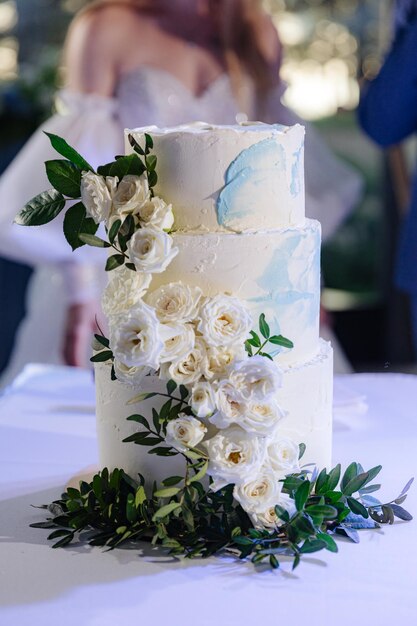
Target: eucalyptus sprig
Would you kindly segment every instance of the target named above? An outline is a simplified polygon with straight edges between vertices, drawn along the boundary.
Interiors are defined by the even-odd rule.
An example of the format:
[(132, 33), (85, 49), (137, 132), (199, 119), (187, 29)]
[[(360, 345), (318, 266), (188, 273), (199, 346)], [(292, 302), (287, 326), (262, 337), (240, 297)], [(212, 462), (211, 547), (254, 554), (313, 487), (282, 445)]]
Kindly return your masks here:
[(262, 313), (259, 318), (259, 330), (260, 334), (252, 330), (250, 333), (251, 337), (245, 341), (245, 347), (246, 351), (250, 357), (257, 355), (259, 355), (267, 358), (273, 361), (273, 357), (266, 351), (268, 344), (272, 344), (274, 346), (278, 346), (290, 349), (294, 347), (293, 342), (281, 335), (271, 335), (269, 324), (266, 322), (265, 315)]
[[(413, 517), (399, 505), (406, 499), (412, 480), (408, 482), (397, 498), (388, 504), (363, 505), (363, 499), (380, 485), (370, 485), (380, 470), (380, 465), (365, 472), (358, 462), (350, 464), (341, 478), (341, 465), (335, 466), (328, 474), (326, 470), (309, 474), (306, 470), (287, 476), (283, 482), (283, 491), (293, 499), (295, 511), (292, 515), (278, 504), (275, 508), (278, 523), (274, 529), (254, 529), (248, 516), (233, 498), (233, 484), (215, 492), (201, 482), (207, 470), (207, 460), (202, 458), (197, 462), (187, 459), (185, 476), (171, 476), (164, 480), (161, 486), (148, 487), (140, 474), (137, 481), (118, 468), (110, 472), (106, 469), (95, 475), (90, 483), (82, 481), (78, 489), (69, 488), (51, 505), (38, 507), (48, 510), (50, 515), (45, 521), (32, 524), (32, 527), (54, 530), (47, 538), (56, 541), (52, 547), (63, 547), (76, 540), (93, 545), (105, 546), (111, 549), (128, 542), (133, 547), (138, 540), (145, 540), (161, 546), (171, 554), (188, 558), (209, 556), (226, 552), (242, 559), (250, 558), (255, 565), (266, 562), (273, 568), (278, 568), (283, 557), (292, 559), (293, 568), (297, 567), (304, 555), (324, 550), (337, 553), (339, 547), (334, 537), (341, 534), (356, 543), (359, 539), (358, 529), (379, 528), (379, 524), (392, 523), (391, 515), (407, 521)], [(376, 510), (381, 510), (380, 520), (374, 520)]]

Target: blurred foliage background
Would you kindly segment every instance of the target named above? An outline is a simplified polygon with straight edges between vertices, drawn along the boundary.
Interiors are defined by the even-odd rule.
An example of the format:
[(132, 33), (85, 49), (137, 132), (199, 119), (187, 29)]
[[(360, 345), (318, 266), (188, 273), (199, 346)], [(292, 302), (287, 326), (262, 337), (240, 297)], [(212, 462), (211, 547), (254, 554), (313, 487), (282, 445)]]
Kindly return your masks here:
[[(362, 78), (377, 73), (391, 37), (392, 3), (388, 0), (265, 0), (264, 5), (272, 15), (285, 50), (281, 76), (288, 86), (284, 101), (303, 118), (315, 124), (335, 152), (359, 170), (365, 181), (365, 194), (360, 204), (346, 222), (323, 248), (324, 304), (333, 313), (335, 329), (356, 369), (381, 368), (388, 364), (403, 364), (412, 360), (409, 336), (407, 303), (393, 291), (391, 277), (399, 218), (395, 189), (385, 157), (362, 134), (356, 125), (355, 112)], [(2, 131), (0, 141), (0, 171), (4, 168), (32, 132), (53, 110), (53, 94), (60, 85), (58, 68), (62, 43), (70, 20), (75, 12), (85, 4), (86, 0), (2, 0), (0, 4), (0, 115)], [(20, 270), (22, 285), (27, 279), (30, 271), (12, 264), (15, 279)], [(5, 275), (0, 270), (0, 289)]]

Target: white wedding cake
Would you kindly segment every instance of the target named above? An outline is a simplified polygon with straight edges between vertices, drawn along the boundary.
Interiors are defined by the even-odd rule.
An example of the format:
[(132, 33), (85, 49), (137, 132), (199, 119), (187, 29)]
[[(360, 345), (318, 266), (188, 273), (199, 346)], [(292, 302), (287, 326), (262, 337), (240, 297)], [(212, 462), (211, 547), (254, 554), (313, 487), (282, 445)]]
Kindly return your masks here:
[[(135, 377), (135, 369), (115, 361), (116, 380), (110, 381), (111, 362), (96, 363), (97, 420), (100, 466), (111, 468), (120, 467), (133, 477), (139, 473), (157, 481), (182, 471), (184, 459), (181, 455), (162, 458), (148, 454), (147, 448), (122, 441), (140, 429), (137, 422), (125, 420), (130, 414), (139, 414), (151, 420), (153, 410), (159, 411), (167, 399), (164, 395), (156, 395), (132, 404), (132, 398), (141, 392), (166, 394), (166, 381), (171, 378), (178, 384), (217, 382), (217, 393), (227, 385), (227, 367), (234, 361), (244, 363), (244, 336), (239, 348), (227, 341), (229, 326), (257, 330), (259, 315), (264, 314), (272, 336), (282, 336), (292, 341), (294, 347), (268, 346), (280, 375), (279, 389), (275, 392), (279, 415), (274, 436), (282, 467), (293, 446), (307, 444), (302, 463), (314, 463), (321, 467), (329, 467), (331, 459), (332, 414), (332, 348), (319, 337), (320, 267), (320, 223), (305, 218), (303, 164), (304, 128), (298, 125), (291, 127), (256, 123), (232, 126), (214, 126), (200, 123), (173, 128), (147, 127), (126, 132), (126, 153), (132, 153), (130, 134), (140, 146), (145, 145), (145, 133), (151, 136), (158, 163), (153, 205), (157, 212), (159, 199), (172, 206), (175, 222), (162, 224), (164, 230), (170, 230), (171, 239), (165, 253), (169, 261), (143, 278), (126, 268), (110, 272), (110, 283), (103, 302), (106, 313), (115, 314), (110, 302), (116, 302), (118, 290), (124, 291), (124, 301), (136, 290), (149, 310), (155, 311), (160, 321), (171, 328), (181, 328), (168, 339), (171, 351), (193, 337), (188, 360), (162, 359), (159, 372), (149, 370)], [(241, 425), (232, 411), (240, 407), (228, 395), (224, 416), (217, 402), (219, 417), (205, 420), (205, 439), (211, 439), (226, 426)], [(233, 313), (217, 316), (216, 322), (226, 338), (223, 345), (205, 340), (214, 333), (210, 316), (227, 299)], [(258, 401), (255, 418), (263, 435), (262, 411), (270, 411)], [(110, 346), (116, 345), (115, 331), (110, 330)], [(175, 317), (178, 306), (188, 313)]]

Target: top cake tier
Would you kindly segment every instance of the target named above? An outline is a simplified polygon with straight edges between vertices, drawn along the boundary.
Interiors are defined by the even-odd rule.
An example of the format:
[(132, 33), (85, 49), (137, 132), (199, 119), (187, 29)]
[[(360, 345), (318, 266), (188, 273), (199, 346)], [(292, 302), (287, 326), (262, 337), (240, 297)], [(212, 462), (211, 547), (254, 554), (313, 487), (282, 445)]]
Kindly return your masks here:
[(154, 142), (153, 152), (158, 158), (158, 182), (155, 188), (155, 193), (174, 206), (175, 230), (183, 231), (238, 232), (281, 228), (289, 226), (298, 226), (304, 224), (304, 128), (299, 125), (290, 127), (257, 123), (228, 126), (213, 126), (203, 122), (175, 127), (162, 129), (152, 126), (125, 131), (126, 153), (131, 153), (132, 149), (127, 139), (129, 132), (142, 147), (145, 143), (144, 133), (150, 134)]

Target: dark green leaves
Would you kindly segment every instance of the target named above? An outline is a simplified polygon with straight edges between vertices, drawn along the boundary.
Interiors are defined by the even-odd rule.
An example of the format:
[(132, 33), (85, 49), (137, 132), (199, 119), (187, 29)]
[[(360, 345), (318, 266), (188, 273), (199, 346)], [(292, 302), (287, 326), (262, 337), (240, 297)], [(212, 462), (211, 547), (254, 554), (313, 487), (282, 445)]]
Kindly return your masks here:
[(51, 221), (61, 212), (65, 205), (65, 199), (61, 193), (54, 189), (51, 189), (38, 195), (28, 202), (16, 217), (14, 221), (19, 225), (32, 226), (36, 226), (43, 225)]
[(245, 349), (249, 356), (253, 356), (258, 355), (263, 356), (272, 360), (271, 355), (265, 351), (265, 347), (269, 344), (286, 348), (288, 349), (293, 347), (293, 342), (281, 335), (271, 335), (270, 327), (265, 318), (265, 315), (262, 313), (259, 318), (259, 331), (260, 335), (254, 331), (250, 331), (250, 337), (245, 342)]
[(116, 176), (121, 180), (125, 176), (130, 175), (134, 175), (139, 176), (143, 174), (146, 170), (146, 169), (142, 162), (136, 154), (132, 154), (120, 158), (110, 165), (108, 173), (105, 175)]
[(94, 171), (91, 165), (73, 148), (62, 138), (56, 135), (46, 132), (44, 133), (49, 137), (52, 147), (60, 154), (70, 161), (79, 168), (84, 171)]
[(109, 243), (98, 237), (94, 235), (86, 233), (80, 233), (79, 235), (79, 239), (84, 243), (94, 247), (105, 248), (111, 247)]
[(65, 196), (73, 198), (79, 198), (81, 194), (80, 188), (81, 182), (81, 170), (68, 160), (50, 160), (45, 163), (47, 177), (49, 181), (54, 188)]
[(308, 480), (304, 480), (298, 488), (295, 493), (294, 499), (297, 510), (300, 511), (304, 506), (306, 502), (308, 497), (311, 484)]
[(111, 271), (120, 267), (124, 264), (125, 256), (122, 254), (116, 254), (109, 257), (106, 262), (105, 270), (107, 271)]
[(262, 335), (265, 339), (269, 339), (270, 335), (270, 328), (266, 321), (265, 320), (265, 316), (263, 313), (260, 315), (259, 322), (259, 328)]
[(94, 235), (98, 228), (98, 226), (93, 219), (86, 216), (86, 210), (83, 204), (79, 202), (70, 207), (66, 212), (63, 225), (64, 233), (67, 241), (74, 250), (86, 244), (86, 242), (80, 239), (80, 235)]

